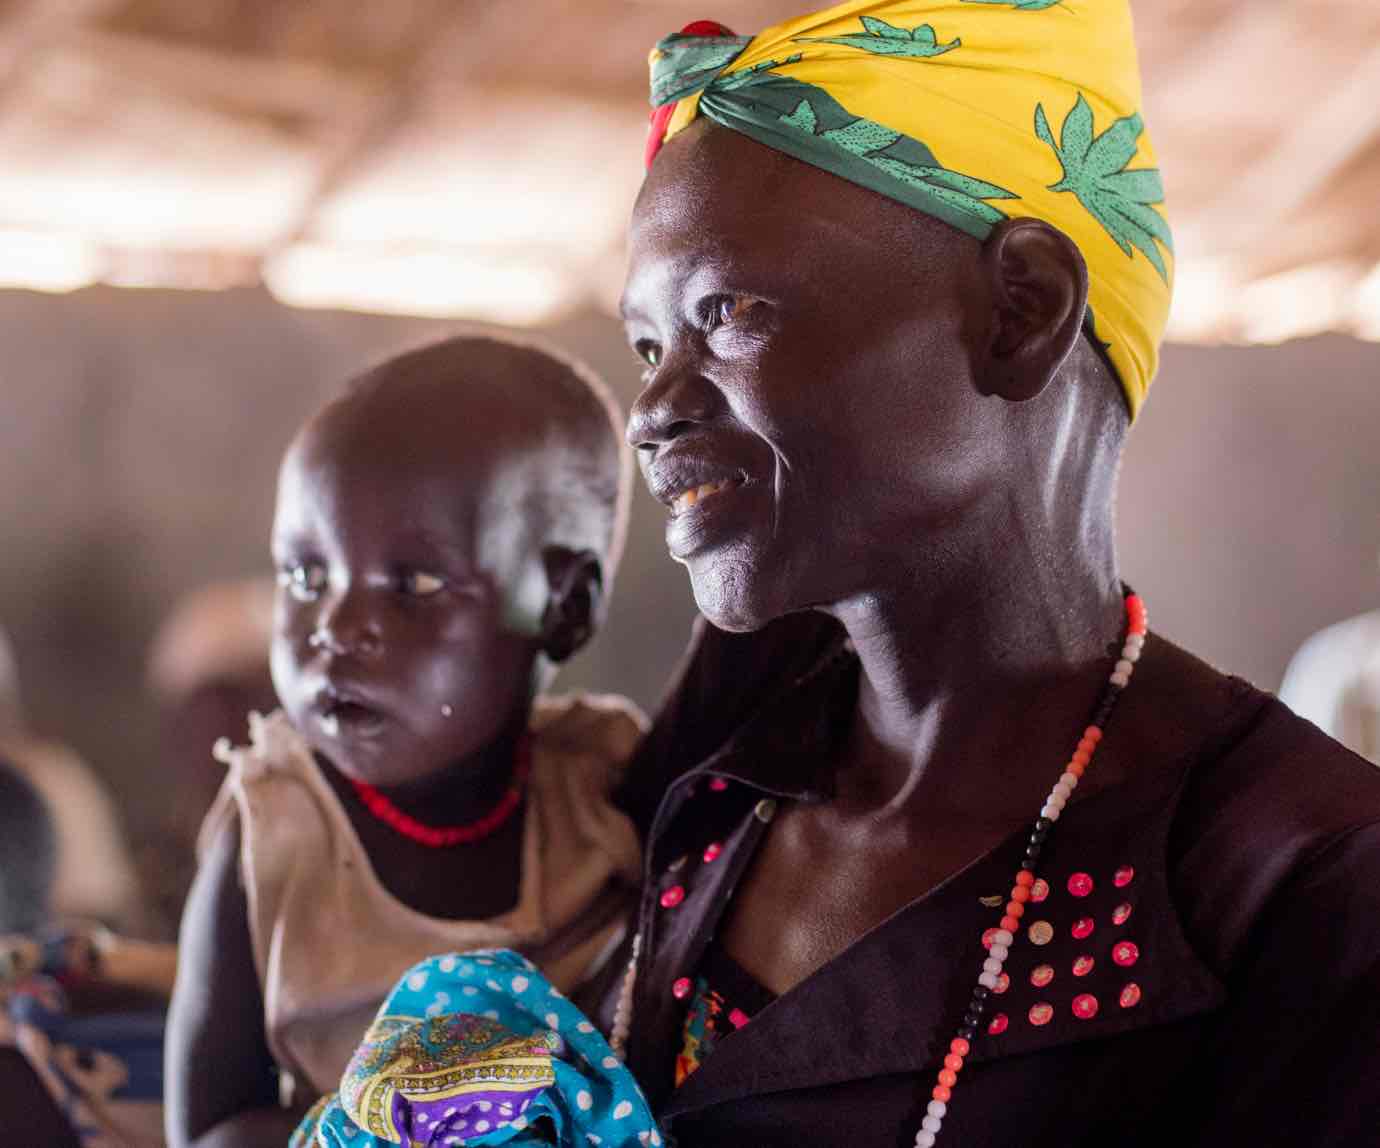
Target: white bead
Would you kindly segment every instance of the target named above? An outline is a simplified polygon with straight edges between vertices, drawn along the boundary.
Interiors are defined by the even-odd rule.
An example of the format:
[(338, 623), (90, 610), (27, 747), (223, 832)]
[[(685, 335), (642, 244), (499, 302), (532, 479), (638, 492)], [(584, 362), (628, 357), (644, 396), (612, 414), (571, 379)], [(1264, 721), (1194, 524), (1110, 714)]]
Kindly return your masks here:
[(1066, 802), (1071, 798), (1074, 786), (1061, 781), (1055, 785), (1051, 792), (1051, 798), (1056, 794)]
[(1122, 659), (1133, 664), (1140, 659), (1142, 651), (1140, 646), (1134, 646), (1128, 643), (1123, 648), (1121, 654)]
[(1042, 808), (1040, 812), (1041, 817), (1052, 822), (1057, 822), (1061, 809), (1047, 802)]
[(934, 1133), (922, 1129), (917, 1135), (915, 1141), (915, 1148), (933, 1148), (936, 1143), (936, 1137)]
[(1110, 677), (1110, 681), (1113, 685), (1124, 688), (1129, 684), (1129, 675), (1119, 672), (1114, 672)]
[(1047, 796), (1047, 804), (1053, 806), (1061, 811), (1067, 805), (1067, 797), (1056, 788)]
[(997, 982), (997, 974), (985, 971), (978, 977), (978, 983), (989, 990), (995, 989)]
[(989, 957), (984, 960), (983, 969), (985, 973), (990, 973), (994, 975), (998, 975), (1002, 972), (1003, 961), (994, 957)]
[(1114, 668), (1117, 672), (1130, 676), (1134, 671), (1134, 666), (1132, 661), (1123, 658), (1117, 662)]
[(1060, 776), (1059, 783), (1063, 785), (1067, 785), (1070, 791), (1077, 788), (1080, 780), (1078, 776), (1070, 772), (1066, 772)]
[(926, 1115), (922, 1120), (921, 1125), (923, 1129), (932, 1133), (937, 1134), (940, 1130), (942, 1126), (942, 1120), (931, 1115)]
[(1014, 935), (1008, 930), (999, 928), (993, 936), (994, 948), (998, 945), (1009, 946), (1014, 943)]
[(928, 1114), (941, 1119), (947, 1114), (947, 1105), (944, 1101), (933, 1100), (929, 1102), (927, 1109)]
[(1009, 956), (1009, 947), (994, 941), (989, 950), (990, 956), (995, 959), (1004, 963)]

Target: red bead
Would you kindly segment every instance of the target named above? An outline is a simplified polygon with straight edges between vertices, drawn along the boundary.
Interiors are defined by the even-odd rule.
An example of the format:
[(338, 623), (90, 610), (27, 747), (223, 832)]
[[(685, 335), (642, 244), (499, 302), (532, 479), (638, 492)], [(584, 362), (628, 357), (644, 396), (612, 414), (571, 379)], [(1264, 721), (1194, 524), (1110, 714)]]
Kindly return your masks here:
[(1000, 928), (1013, 933), (1019, 928), (1019, 922), (1016, 916), (1008, 914), (1002, 917), (1000, 924)]
[(948, 1088), (952, 1088), (957, 1082), (957, 1074), (953, 1071), (946, 1068), (939, 1072), (937, 1078), (940, 1084)]
[(679, 884), (665, 890), (660, 897), (660, 903), (663, 908), (670, 909), (677, 907), (682, 903), (685, 897), (685, 888)]
[(1006, 972), (1002, 972), (997, 978), (996, 984), (992, 991), (998, 995), (1003, 994), (1008, 991), (1010, 984), (1010, 977)]
[(1094, 887), (1093, 879), (1088, 873), (1078, 872), (1069, 877), (1067, 884), (1067, 889), (1071, 895), (1080, 898), (1090, 895)]
[(1114, 946), (1112, 954), (1114, 962), (1120, 967), (1131, 967), (1138, 962), (1140, 954), (1138, 946), (1134, 942), (1124, 941)]
[(1134, 879), (1135, 871), (1132, 866), (1127, 865), (1119, 868), (1116, 872), (1114, 878), (1114, 885), (1119, 888), (1129, 885)]
[(945, 1056), (943, 1062), (946, 1068), (955, 1073), (961, 1071), (964, 1063), (963, 1057), (950, 1053)]
[(987, 1031), (991, 1035), (999, 1035), (1007, 1030), (1009, 1026), (1009, 1019), (1005, 1013), (999, 1013), (994, 1015), (988, 1025)]
[(750, 1017), (740, 1009), (734, 1007), (729, 1014), (729, 1019), (736, 1029), (740, 1028), (747, 1024), (750, 1019)]
[(1072, 755), (1071, 764), (1085, 767), (1090, 763), (1092, 754), (1088, 751), (1078, 750)]
[(1034, 876), (1031, 872), (1023, 870), (1017, 874), (1016, 881), (1017, 885), (1029, 887), (1033, 885), (1035, 880)]
[(715, 842), (706, 847), (703, 853), (703, 859), (705, 863), (711, 863), (719, 857), (722, 851), (722, 847), (720, 843)]
[(1122, 990), (1119, 999), (1120, 1007), (1124, 1009), (1132, 1008), (1139, 1004), (1142, 995), (1140, 987), (1136, 983), (1130, 982)]
[(943, 1085), (936, 1085), (932, 1091), (932, 1098), (946, 1104), (951, 1099), (952, 1093), (950, 1088)]
[(1031, 888), (1031, 901), (1034, 903), (1041, 903), (1049, 896), (1049, 885), (1043, 878), (1035, 880)]
[(1093, 918), (1089, 917), (1085, 917), (1080, 919), (1074, 923), (1071, 930), (1072, 936), (1077, 939), (1085, 939), (1095, 931), (1095, 922)]
[(673, 996), (677, 999), (685, 999), (690, 993), (693, 985), (688, 977), (680, 977), (672, 984), (672, 990)]
[(1025, 905), (1019, 901), (1012, 900), (1006, 905), (1005, 912), (1007, 916), (1019, 919), (1025, 913)]
[(1096, 1015), (1099, 1009), (1099, 1003), (1096, 997), (1091, 994), (1081, 994), (1072, 1001), (1072, 1011), (1077, 1019), (1091, 1019)]
[(1076, 748), (1076, 752), (1083, 752), (1090, 755), (1094, 752), (1097, 742), (1085, 734), (1078, 742)]
[(960, 1037), (956, 1037), (951, 1041), (950, 1050), (953, 1053), (961, 1057), (966, 1057), (970, 1050), (970, 1044), (968, 1040)]
[(727, 789), (729, 784), (726, 778), (719, 777), (713, 777), (709, 782), (709, 787), (712, 791), (721, 792)]
[(1012, 887), (1010, 895), (1011, 900), (1021, 903), (1028, 901), (1031, 895), (1030, 889), (1022, 885), (1018, 884)]
[(1103, 738), (1103, 732), (1099, 726), (1095, 725), (1091, 725), (1086, 727), (1083, 735), (1085, 739), (1090, 740), (1095, 745)]

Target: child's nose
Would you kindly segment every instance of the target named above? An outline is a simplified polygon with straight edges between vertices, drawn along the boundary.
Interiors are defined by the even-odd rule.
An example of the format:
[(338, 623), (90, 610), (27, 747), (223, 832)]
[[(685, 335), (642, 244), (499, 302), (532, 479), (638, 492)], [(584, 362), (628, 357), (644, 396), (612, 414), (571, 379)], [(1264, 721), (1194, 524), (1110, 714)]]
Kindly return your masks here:
[(374, 616), (357, 593), (345, 593), (326, 604), (318, 616), (316, 626), (307, 639), (311, 648), (323, 650), (335, 655), (373, 656), (380, 652), (382, 645), (382, 634)]

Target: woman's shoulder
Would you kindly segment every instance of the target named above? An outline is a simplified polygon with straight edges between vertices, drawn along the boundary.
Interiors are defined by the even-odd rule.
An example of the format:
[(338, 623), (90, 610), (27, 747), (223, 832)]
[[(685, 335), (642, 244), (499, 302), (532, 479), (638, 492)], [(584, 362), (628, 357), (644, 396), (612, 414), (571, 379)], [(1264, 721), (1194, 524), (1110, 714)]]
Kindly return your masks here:
[(536, 700), (530, 722), (532, 735), (543, 749), (563, 754), (594, 757), (622, 764), (631, 756), (647, 726), (647, 718), (634, 702), (620, 695), (576, 692), (562, 695), (543, 695)]
[(1260, 926), (1305, 888), (1311, 904), (1301, 908), (1321, 922), (1344, 907), (1337, 903), (1351, 880), (1380, 887), (1380, 770), (1298, 716), (1274, 696), (1220, 672), (1176, 648), (1168, 648), (1162, 658), (1181, 679), (1176, 692), (1156, 698), (1167, 723), (1196, 748), (1184, 756), (1183, 780), (1167, 841), (1171, 881), (1191, 939), (1220, 972), (1236, 966)]

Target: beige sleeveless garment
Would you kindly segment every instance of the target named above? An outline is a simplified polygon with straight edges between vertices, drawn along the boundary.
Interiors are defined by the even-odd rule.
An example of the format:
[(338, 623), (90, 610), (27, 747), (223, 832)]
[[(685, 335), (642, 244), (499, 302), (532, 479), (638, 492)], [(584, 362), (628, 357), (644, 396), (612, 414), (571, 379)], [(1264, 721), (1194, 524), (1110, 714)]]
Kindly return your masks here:
[(538, 700), (532, 718), (533, 760), (526, 815), (519, 903), (500, 917), (479, 921), (446, 920), (422, 915), (395, 899), (378, 880), (343, 807), (301, 738), (280, 710), (266, 718), (250, 715), (250, 746), (217, 751), (230, 767), (225, 784), (202, 829), (202, 851), (236, 812), (241, 826), (241, 863), (255, 963), (263, 992), (267, 1038), (279, 1067), (313, 1098), (337, 1087), (343, 1070), (386, 994), (406, 968), (434, 953), (488, 947), (512, 947), (534, 959), (557, 986), (567, 991), (594, 974), (621, 938), (628, 919), (613, 885), (634, 886), (640, 878), (640, 850), (632, 823), (609, 803), (610, 793), (645, 724), (639, 712), (622, 698), (583, 696)]

